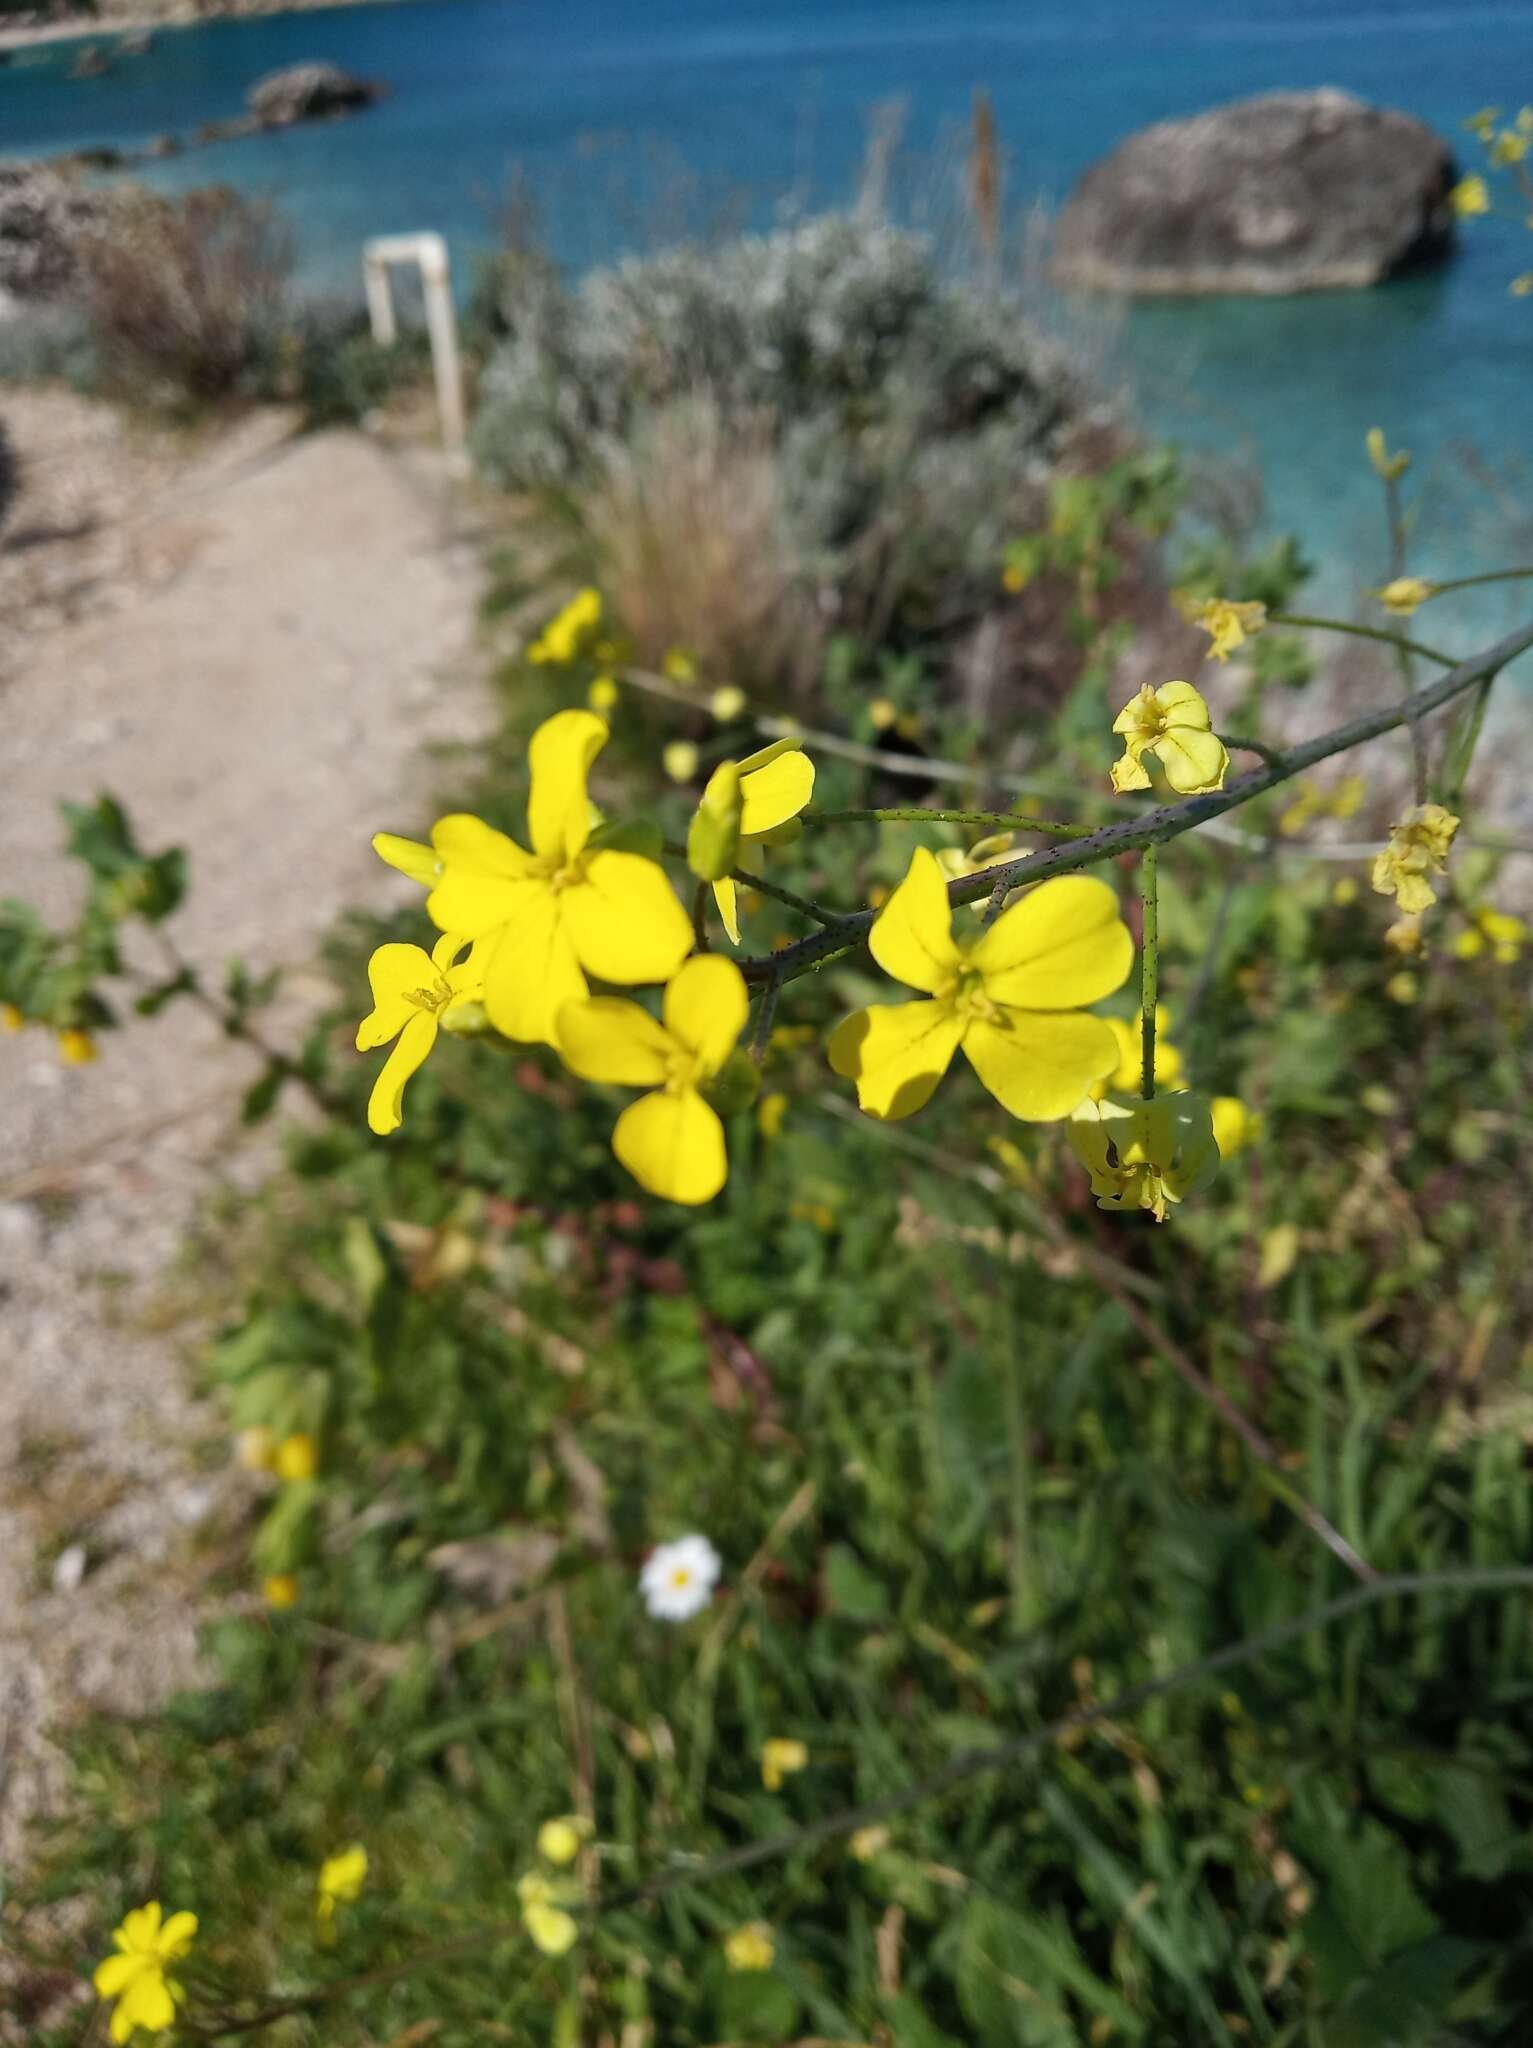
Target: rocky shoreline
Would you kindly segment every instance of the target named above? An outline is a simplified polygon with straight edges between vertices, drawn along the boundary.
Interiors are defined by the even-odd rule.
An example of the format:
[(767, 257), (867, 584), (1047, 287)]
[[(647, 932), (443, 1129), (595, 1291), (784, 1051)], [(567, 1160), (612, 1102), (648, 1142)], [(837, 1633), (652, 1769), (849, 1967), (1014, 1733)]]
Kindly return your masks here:
[[(44, 44), (64, 41), (107, 42), (114, 47), (122, 36), (142, 38), (158, 31), (201, 27), (217, 21), (283, 13), (313, 11), (323, 7), (391, 4), (391, 0), (100, 0), (94, 12), (53, 19), (51, 10), (39, 6), (35, 18), (0, 25), (0, 64), (13, 53)], [(103, 53), (111, 60), (111, 46)]]

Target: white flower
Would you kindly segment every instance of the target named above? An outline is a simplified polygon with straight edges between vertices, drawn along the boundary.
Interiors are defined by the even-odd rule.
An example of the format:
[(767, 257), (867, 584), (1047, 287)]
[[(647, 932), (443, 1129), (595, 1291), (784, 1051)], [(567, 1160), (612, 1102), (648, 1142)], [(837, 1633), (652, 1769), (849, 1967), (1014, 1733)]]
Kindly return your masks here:
[(721, 1570), (721, 1558), (705, 1536), (694, 1533), (655, 1548), (640, 1573), (640, 1590), (651, 1617), (680, 1622), (690, 1618), (708, 1605)]

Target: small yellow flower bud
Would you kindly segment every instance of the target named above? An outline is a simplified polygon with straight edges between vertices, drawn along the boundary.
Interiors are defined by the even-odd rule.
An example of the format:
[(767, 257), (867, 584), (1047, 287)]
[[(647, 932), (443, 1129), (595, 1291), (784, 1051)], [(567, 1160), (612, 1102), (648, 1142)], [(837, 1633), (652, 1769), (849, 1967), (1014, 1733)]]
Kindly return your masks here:
[(592, 1823), (584, 1816), (571, 1815), (548, 1820), (540, 1826), (537, 1836), (538, 1853), (548, 1862), (557, 1866), (566, 1866), (574, 1861), (583, 1843), (592, 1832)]
[(303, 1481), (312, 1478), (317, 1470), (318, 1450), (316, 1439), (306, 1432), (297, 1432), (284, 1437), (276, 1446), (273, 1463), (277, 1476), (286, 1481)]
[(21, 1010), (13, 1003), (7, 1002), (0, 1005), (0, 1028), (15, 1033), (23, 1030), (26, 1020)]
[(368, 1853), (361, 1845), (353, 1845), (336, 1855), (323, 1860), (317, 1878), (316, 1912), (322, 1922), (333, 1921), (338, 1903), (354, 1903), (360, 1895), (368, 1870)]
[(235, 1462), (243, 1469), (254, 1471), (269, 1471), (273, 1469), (276, 1440), (272, 1430), (264, 1426), (255, 1426), (239, 1432), (235, 1440)]
[[(1266, 624), (1266, 607), (1259, 601), (1235, 601), (1223, 598), (1197, 599), (1183, 591), (1173, 591), (1173, 602), (1187, 621), (1200, 627), (1210, 635), (1209, 655), (1222, 663), (1248, 638), (1261, 631)], [(1185, 688), (1185, 685), (1170, 685), (1171, 688)]]
[(719, 722), (728, 722), (738, 718), (746, 708), (746, 697), (744, 691), (735, 685), (724, 685), (714, 691), (710, 699), (709, 708), (712, 716)]
[(1261, 1242), (1257, 1278), (1257, 1287), (1265, 1289), (1276, 1285), (1293, 1270), (1300, 1248), (1300, 1233), (1297, 1225), (1290, 1221), (1278, 1224), (1264, 1233)]
[(1450, 190), (1448, 197), (1450, 206), (1461, 218), (1487, 214), (1491, 209), (1491, 200), (1486, 180), (1480, 174), (1473, 174), (1463, 179)]
[(275, 1610), (284, 1610), (296, 1605), (300, 1590), (297, 1577), (289, 1573), (268, 1575), (263, 1581), (262, 1589), (265, 1602)]
[(699, 763), (699, 749), (691, 741), (679, 740), (670, 743), (663, 749), (662, 762), (666, 774), (671, 781), (679, 784), (691, 781), (696, 775)]
[(1373, 427), (1367, 431), (1366, 443), (1370, 459), (1377, 474), (1385, 481), (1396, 481), (1410, 465), (1411, 458), (1408, 451), (1400, 450), (1391, 455), (1388, 450), (1383, 428)]
[(899, 716), (898, 710), (892, 701), (884, 697), (872, 699), (868, 706), (868, 715), (874, 730), (880, 732), (888, 730), (895, 725)]
[(739, 1927), (728, 1936), (724, 1944), (724, 1953), (729, 1969), (736, 1972), (763, 1972), (770, 1969), (775, 1959), (775, 1942), (770, 1928), (765, 1922), (755, 1921)]
[(614, 677), (603, 673), (593, 680), (588, 689), (588, 703), (591, 709), (602, 716), (608, 715), (618, 704), (620, 696), (619, 687)]
[(874, 1825), (858, 1829), (851, 1836), (848, 1843), (849, 1853), (857, 1860), (863, 1862), (872, 1861), (888, 1847), (891, 1839), (890, 1830), (885, 1826)]
[(1419, 985), (1417, 975), (1404, 969), (1390, 978), (1385, 985), (1385, 993), (1396, 1003), (1407, 1006), (1415, 1003), (1419, 997)]
[(578, 1937), (578, 1924), (563, 1907), (563, 1901), (578, 1897), (578, 1892), (571, 1891), (565, 1881), (549, 1879), (536, 1872), (528, 1872), (519, 1879), (517, 1889), (524, 1924), (532, 1940), (542, 1953), (555, 1957), (567, 1952)]
[(704, 881), (715, 882), (732, 873), (738, 862), (744, 802), (739, 764), (732, 760), (721, 763), (710, 776), (690, 825), (687, 841), (687, 861), (692, 873)]
[(1409, 576), (1396, 578), (1386, 585), (1371, 592), (1393, 615), (1404, 617), (1411, 617), (1421, 604), (1434, 595), (1435, 586), (1424, 579)]
[(66, 1065), (78, 1066), (94, 1062), (99, 1057), (96, 1042), (89, 1032), (76, 1028), (67, 1028), (58, 1033), (58, 1045), (61, 1058)]
[(1521, 297), (1533, 296), (1533, 271), (1520, 274), (1511, 280), (1508, 289), (1511, 295)]
[(1356, 879), (1350, 876), (1343, 876), (1333, 883), (1331, 891), (1331, 902), (1338, 907), (1345, 907), (1357, 902), (1360, 891)]
[(799, 1772), (807, 1766), (809, 1759), (808, 1749), (802, 1741), (788, 1738), (770, 1738), (762, 1747), (760, 1760), (762, 1781), (765, 1788), (774, 1791), (779, 1789), (788, 1775)]
[(662, 672), (669, 680), (685, 685), (693, 683), (697, 678), (697, 668), (692, 655), (682, 647), (674, 647), (667, 650), (662, 661)]
[(1262, 1130), (1262, 1118), (1248, 1108), (1237, 1096), (1218, 1096), (1213, 1098), (1210, 1107), (1215, 1142), (1222, 1160), (1227, 1162), (1260, 1138)]
[(757, 1106), (757, 1124), (762, 1136), (769, 1141), (775, 1139), (779, 1135), (789, 1107), (789, 1098), (785, 1093), (775, 1091), (763, 1097)]

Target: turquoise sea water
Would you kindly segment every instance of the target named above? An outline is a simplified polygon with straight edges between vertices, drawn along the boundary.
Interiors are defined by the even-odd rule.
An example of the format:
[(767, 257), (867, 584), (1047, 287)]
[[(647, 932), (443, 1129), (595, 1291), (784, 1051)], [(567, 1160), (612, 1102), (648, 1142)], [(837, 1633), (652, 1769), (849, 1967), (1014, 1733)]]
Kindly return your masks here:
[[(67, 48), (54, 45), (0, 71), (0, 151), (31, 156), (89, 143), (130, 144), (238, 111), (247, 85), (275, 66), (319, 56), (392, 84), (388, 101), (354, 120), (228, 143), (153, 167), (152, 179), (170, 187), (219, 179), (271, 193), (299, 222), (308, 277), (353, 290), (364, 235), (428, 226), (444, 229), (464, 272), (516, 167), (537, 197), (543, 234), (573, 268), (661, 238), (680, 224), (700, 230), (844, 201), (854, 188), (871, 107), (897, 98), (906, 104), (895, 206), (941, 230), (948, 224), (954, 149), (977, 85), (991, 92), (1009, 162), (1008, 199), (1060, 198), (1081, 168), (1134, 127), (1255, 90), (1333, 84), (1419, 115), (1450, 136), (1484, 102), (1533, 100), (1533, 0), (1075, 0), (1069, 6), (1021, 0), (420, 0), (222, 23), (157, 35), (152, 50), (96, 80), (70, 81)], [(1367, 577), (1377, 571), (1377, 491), (1362, 454), (1363, 432), (1375, 422), (1417, 451), (1423, 569), (1509, 557), (1508, 525), (1523, 517), (1522, 556), (1533, 550), (1533, 306), (1505, 289), (1531, 252), (1515, 225), (1482, 222), (1449, 268), (1375, 290), (1275, 301), (1211, 300), (1143, 306), (1129, 316), (1117, 347), (1149, 423), (1191, 442), (1255, 456), (1266, 487), (1268, 524), (1300, 529), (1329, 563)]]

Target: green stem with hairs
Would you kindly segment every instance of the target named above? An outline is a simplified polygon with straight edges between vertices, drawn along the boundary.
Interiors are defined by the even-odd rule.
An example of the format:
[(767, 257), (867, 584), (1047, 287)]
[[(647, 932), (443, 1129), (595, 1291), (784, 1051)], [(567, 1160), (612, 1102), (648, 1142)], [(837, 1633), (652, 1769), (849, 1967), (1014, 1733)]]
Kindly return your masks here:
[(1158, 998), (1158, 849), (1153, 843), (1145, 848), (1141, 869), (1143, 928), (1141, 956), (1141, 1025), (1142, 1063), (1140, 1091), (1143, 1100), (1152, 1100), (1155, 1094), (1156, 1013)]
[(1454, 656), (1388, 630), (1319, 616), (1293, 614), (1285, 612), (1270, 612), (1267, 623), (1300, 628), (1329, 631), (1370, 640), (1419, 655), (1445, 667), (1453, 666)]
[(862, 822), (921, 823), (945, 823), (1039, 832), (1066, 838), (1085, 836), (1092, 828), (1008, 812), (938, 809), (922, 807), (852, 809), (803, 813), (802, 822), (806, 825)]

